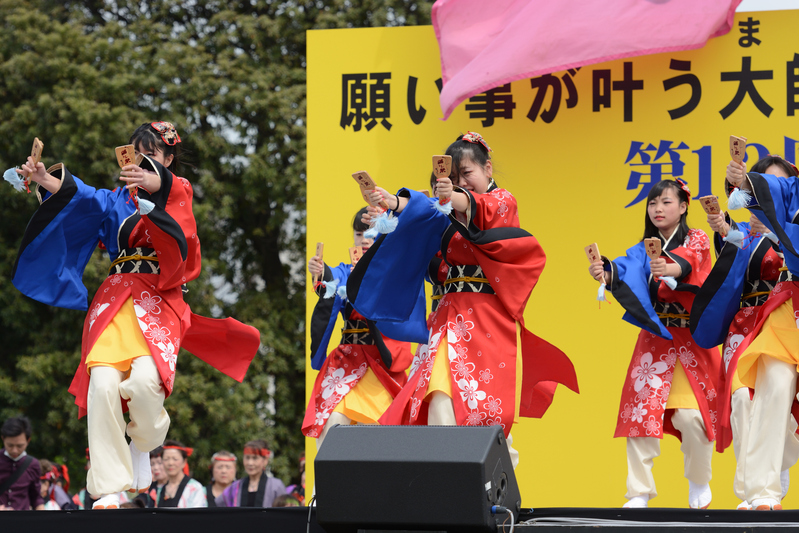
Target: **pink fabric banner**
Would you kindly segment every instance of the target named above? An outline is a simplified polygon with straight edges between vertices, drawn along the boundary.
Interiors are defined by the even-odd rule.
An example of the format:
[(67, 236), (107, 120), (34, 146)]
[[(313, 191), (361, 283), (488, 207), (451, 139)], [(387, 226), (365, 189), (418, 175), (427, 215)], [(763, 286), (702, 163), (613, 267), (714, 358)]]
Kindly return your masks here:
[(432, 18), (440, 49), (443, 85), (440, 100), (445, 120), (458, 104), (472, 96), (513, 81), (626, 57), (699, 48), (710, 38), (726, 34), (732, 28), (735, 10), (741, 0), (439, 0), (433, 5)]

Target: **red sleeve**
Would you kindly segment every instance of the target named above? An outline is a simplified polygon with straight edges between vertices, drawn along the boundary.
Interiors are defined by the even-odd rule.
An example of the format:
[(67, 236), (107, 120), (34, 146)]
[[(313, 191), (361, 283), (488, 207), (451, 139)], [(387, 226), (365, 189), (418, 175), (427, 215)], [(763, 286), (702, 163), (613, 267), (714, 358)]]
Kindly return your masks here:
[(767, 251), (761, 263), (761, 267), (760, 278), (764, 280), (775, 281), (779, 278), (780, 269), (783, 265), (783, 260), (772, 248)]
[(183, 178), (171, 175), (162, 180), (162, 185), (166, 186), (166, 190), (157, 192), (158, 200), (154, 209), (142, 218), (159, 259), (160, 274), (158, 289), (165, 290), (179, 286), (198, 277), (201, 269), (201, 256), (199, 239), (197, 235), (196, 224), (192, 210), (193, 191), (189, 182)]
[(517, 202), (511, 193), (503, 189), (496, 189), (485, 194), (472, 194), (474, 201), (472, 204), (472, 211), (469, 215), (474, 224), (482, 230), (503, 227), (519, 227), (519, 222)]
[[(682, 245), (667, 253), (676, 256), (690, 267), (690, 271), (677, 281), (686, 284), (701, 287), (712, 268), (710, 241), (704, 231), (697, 229), (691, 229)], [(679, 302), (689, 313), (695, 296), (693, 292), (670, 289), (665, 283), (661, 283), (658, 292), (658, 299), (664, 302)], [(668, 263), (675, 263), (668, 255), (666, 259)]]

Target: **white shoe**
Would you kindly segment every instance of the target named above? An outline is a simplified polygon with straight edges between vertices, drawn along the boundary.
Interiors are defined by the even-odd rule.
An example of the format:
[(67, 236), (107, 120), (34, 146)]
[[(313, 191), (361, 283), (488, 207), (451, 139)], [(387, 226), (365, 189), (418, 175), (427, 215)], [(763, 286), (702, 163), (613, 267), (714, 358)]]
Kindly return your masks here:
[(750, 510), (752, 509), (752, 505), (750, 504), (745, 500), (741, 502), (740, 502), (736, 508), (738, 510)]
[(784, 499), (789, 489), (790, 481), (790, 476), (789, 471), (790, 470), (786, 469), (780, 472), (780, 481), (782, 492), (781, 499)]
[(761, 499), (753, 499), (752, 504), (753, 509), (758, 510), (782, 510), (782, 505), (778, 501), (768, 498)]
[(98, 499), (93, 505), (93, 509), (118, 509), (120, 506), (120, 502), (119, 495), (116, 493), (113, 494), (105, 495)]
[(712, 493), (709, 484), (699, 485), (694, 483), (689, 480), (689, 507), (693, 509), (707, 509), (712, 500)]
[(628, 502), (623, 505), (623, 508), (648, 508), (649, 494), (646, 495), (641, 495), (630, 498)]

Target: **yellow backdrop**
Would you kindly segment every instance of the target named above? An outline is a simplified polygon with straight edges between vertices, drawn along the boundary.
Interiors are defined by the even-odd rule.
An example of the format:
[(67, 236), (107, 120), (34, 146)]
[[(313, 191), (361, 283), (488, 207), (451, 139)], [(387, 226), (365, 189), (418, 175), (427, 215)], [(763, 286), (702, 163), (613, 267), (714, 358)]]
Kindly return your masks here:
[[(605, 63), (534, 80), (523, 80), (460, 105), (447, 122), (442, 121), (436, 82), (440, 77), (438, 49), (432, 27), (420, 27), (310, 31), (308, 35), (308, 154), (307, 249), (310, 258), (318, 241), (325, 242), (325, 261), (332, 266), (347, 260), (347, 248), (352, 245), (351, 219), (364, 204), (351, 173), (366, 169), (379, 185), (393, 192), (400, 187), (427, 188), (433, 154), (442, 153), (458, 134), (470, 130), (482, 133), (494, 151), (495, 180), (518, 198), (522, 227), (537, 236), (548, 255), (547, 266), (524, 314), (529, 328), (567, 352), (577, 369), (581, 395), (561, 388), (544, 419), (525, 419), (512, 430), (522, 460), (516, 472), (525, 507), (614, 507), (624, 504), (626, 469), (625, 440), (613, 438), (620, 394), (638, 330), (620, 319), (624, 312), (617, 303), (598, 305), (583, 247), (596, 241), (602, 253), (615, 258), (642, 238), (646, 187), (660, 178), (684, 177), (695, 196), (713, 193), (721, 196), (730, 134), (748, 137), (750, 161), (771, 152), (795, 161), (794, 111), (799, 91), (799, 47), (793, 43), (799, 17), (795, 11), (738, 14), (733, 31), (696, 51), (663, 54)], [(659, 495), (651, 506), (687, 508), (688, 486), (677, 439), (667, 435), (654, 469)], [(732, 448), (713, 457), (713, 508), (732, 508), (738, 503), (731, 489), (735, 463)], [(691, 203), (688, 223), (709, 232), (701, 206)], [(312, 484), (315, 441), (308, 438), (308, 485)], [(798, 507), (799, 489), (793, 489), (783, 503), (789, 508)], [(308, 366), (306, 382), (309, 395), (317, 373)], [(316, 298), (309, 290), (306, 316), (309, 320)], [(731, 215), (749, 219), (742, 210)]]

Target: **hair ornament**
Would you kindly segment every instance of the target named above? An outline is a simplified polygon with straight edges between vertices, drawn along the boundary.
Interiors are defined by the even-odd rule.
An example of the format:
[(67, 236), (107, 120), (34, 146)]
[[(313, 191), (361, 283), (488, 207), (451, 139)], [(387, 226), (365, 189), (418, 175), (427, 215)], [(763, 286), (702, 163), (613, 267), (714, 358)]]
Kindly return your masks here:
[(691, 192), (688, 186), (686, 181), (681, 178), (676, 178), (675, 180), (679, 187), (685, 192), (687, 197), (686, 204), (688, 205), (690, 204), (691, 196)]
[(164, 121), (157, 121), (150, 124), (152, 128), (157, 131), (166, 145), (173, 146), (181, 142), (181, 139), (177, 132), (175, 127), (172, 123)]
[(173, 449), (181, 451), (185, 453), (187, 457), (190, 457), (193, 453), (193, 448), (168, 445), (163, 447), (164, 450), (171, 449)]
[(237, 457), (231, 453), (230, 456), (222, 455), (218, 452), (213, 454), (210, 460), (212, 464), (214, 461), (233, 462), (237, 461)]
[(462, 136), (461, 140), (469, 142), (475, 144), (481, 144), (489, 153), (493, 151), (487, 144), (483, 137), (478, 133), (470, 131), (466, 131), (468, 132)]
[(271, 453), (268, 449), (262, 448), (244, 447), (243, 451), (244, 455), (257, 455), (268, 458), (271, 457)]

